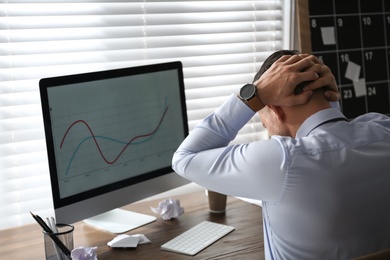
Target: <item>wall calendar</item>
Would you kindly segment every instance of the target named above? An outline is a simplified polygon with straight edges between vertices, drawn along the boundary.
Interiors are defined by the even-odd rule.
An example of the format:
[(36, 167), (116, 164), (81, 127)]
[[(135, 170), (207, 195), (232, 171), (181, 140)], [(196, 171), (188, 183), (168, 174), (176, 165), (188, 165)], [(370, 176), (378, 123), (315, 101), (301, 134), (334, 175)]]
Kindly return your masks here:
[(336, 79), (342, 98), (340, 102), (343, 113), (349, 118), (353, 118), (368, 112), (377, 112), (390, 115), (390, 0), (297, 0), (297, 18), (300, 50), (304, 53), (311, 53), (319, 58), (330, 67)]

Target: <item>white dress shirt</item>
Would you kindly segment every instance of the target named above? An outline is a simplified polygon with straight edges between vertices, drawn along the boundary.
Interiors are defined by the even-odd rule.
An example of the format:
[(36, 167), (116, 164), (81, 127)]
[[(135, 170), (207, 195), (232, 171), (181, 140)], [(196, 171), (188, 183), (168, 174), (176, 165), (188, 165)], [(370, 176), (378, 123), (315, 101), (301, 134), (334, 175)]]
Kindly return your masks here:
[(266, 259), (347, 259), (390, 247), (390, 118), (384, 115), (372, 113), (361, 116), (350, 122), (336, 109), (332, 108), (320, 111), (307, 119), (298, 130), (296, 138), (275, 136), (270, 139), (239, 145), (229, 145), (241, 128), (256, 114), (233, 94), (227, 101), (195, 128), (176, 151), (173, 158), (173, 169), (182, 176), (208, 189), (234, 196), (262, 200), (263, 204), (264, 235), (265, 253)]

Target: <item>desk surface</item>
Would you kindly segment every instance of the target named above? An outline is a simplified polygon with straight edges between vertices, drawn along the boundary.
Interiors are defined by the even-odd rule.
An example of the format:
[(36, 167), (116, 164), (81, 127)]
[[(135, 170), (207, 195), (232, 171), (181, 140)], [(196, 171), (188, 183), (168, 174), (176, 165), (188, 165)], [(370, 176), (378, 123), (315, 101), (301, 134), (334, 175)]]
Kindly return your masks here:
[[(117, 235), (93, 228), (81, 222), (75, 223), (74, 244), (75, 248), (81, 246), (97, 246), (98, 259), (164, 259), (243, 259), (264, 259), (264, 250), (261, 208), (235, 198), (229, 197), (226, 214), (209, 214), (207, 198), (202, 191), (175, 197), (180, 200), (181, 206), (184, 207), (185, 213), (177, 219), (169, 221), (163, 221), (159, 215), (157, 221), (130, 231), (126, 234), (145, 234), (153, 243), (140, 245), (135, 249), (113, 249), (107, 246), (107, 242)], [(230, 225), (236, 227), (234, 231), (216, 242), (193, 257), (170, 252), (162, 251), (159, 247), (164, 243), (204, 220)], [(23, 226), (0, 231), (0, 259), (44, 259), (44, 249), (42, 232), (37, 224)], [(150, 206), (157, 207), (160, 200), (148, 201), (129, 205), (123, 208), (146, 214), (156, 215), (150, 210)]]

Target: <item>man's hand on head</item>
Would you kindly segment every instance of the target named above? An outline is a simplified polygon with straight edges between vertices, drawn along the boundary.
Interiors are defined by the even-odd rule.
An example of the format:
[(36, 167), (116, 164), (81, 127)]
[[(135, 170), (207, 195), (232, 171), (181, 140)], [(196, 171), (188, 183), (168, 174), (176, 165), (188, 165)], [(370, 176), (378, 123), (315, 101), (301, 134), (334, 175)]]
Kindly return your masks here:
[(305, 54), (299, 56), (304, 57), (311, 59), (315, 64), (307, 70), (312, 70), (316, 72), (320, 77), (316, 80), (307, 84), (303, 89), (305, 91), (310, 90), (314, 90), (323, 87), (324, 89), (324, 94), (325, 98), (329, 101), (339, 101), (341, 97), (336, 83), (335, 78), (329, 67), (325, 65), (316, 57), (312, 55)]
[[(288, 106), (293, 106), (306, 103), (315, 89), (325, 87), (324, 96), (330, 101), (336, 101), (340, 99), (340, 95), (333, 75), (328, 67), (325, 65), (313, 55), (301, 54), (303, 55), (283, 56), (279, 59), (254, 83), (258, 89), (257, 94), (265, 105)], [(304, 82), (309, 82), (305, 86), (300, 94), (294, 94), (295, 87)]]

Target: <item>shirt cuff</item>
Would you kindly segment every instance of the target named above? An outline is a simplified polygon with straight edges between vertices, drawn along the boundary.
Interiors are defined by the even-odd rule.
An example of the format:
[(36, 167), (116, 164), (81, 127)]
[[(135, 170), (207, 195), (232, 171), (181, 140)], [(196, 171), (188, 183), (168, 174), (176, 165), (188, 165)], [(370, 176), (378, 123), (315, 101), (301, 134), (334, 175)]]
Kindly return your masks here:
[(229, 98), (214, 112), (234, 129), (238, 131), (254, 116), (255, 112), (251, 109), (242, 101), (235, 95), (231, 94)]

